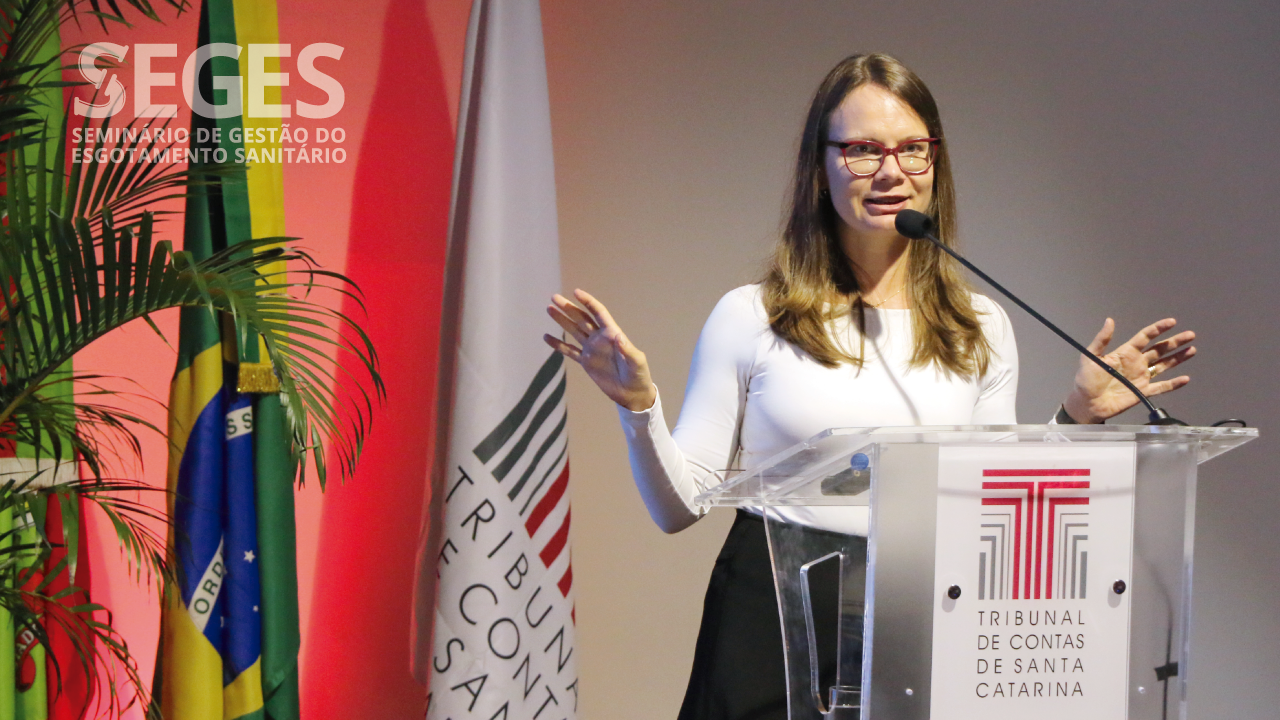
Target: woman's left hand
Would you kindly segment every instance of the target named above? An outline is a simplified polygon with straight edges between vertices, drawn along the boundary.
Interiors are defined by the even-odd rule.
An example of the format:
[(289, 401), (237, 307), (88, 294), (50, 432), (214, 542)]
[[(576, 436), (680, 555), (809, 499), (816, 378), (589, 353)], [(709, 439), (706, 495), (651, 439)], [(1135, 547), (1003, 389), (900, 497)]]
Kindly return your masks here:
[[(1155, 339), (1177, 325), (1175, 319), (1167, 318), (1147, 326), (1111, 353), (1103, 354), (1113, 338), (1115, 327), (1113, 319), (1108, 318), (1088, 348), (1122, 374), (1149, 397), (1172, 391), (1184, 386), (1191, 380), (1186, 375), (1158, 381), (1156, 377), (1195, 356), (1196, 348), (1190, 344), (1195, 338), (1194, 332), (1186, 331), (1160, 341)], [(1067, 414), (1080, 423), (1099, 423), (1128, 409), (1140, 401), (1135, 395), (1086, 357), (1081, 356), (1079, 369), (1075, 377), (1075, 384), (1064, 405)]]

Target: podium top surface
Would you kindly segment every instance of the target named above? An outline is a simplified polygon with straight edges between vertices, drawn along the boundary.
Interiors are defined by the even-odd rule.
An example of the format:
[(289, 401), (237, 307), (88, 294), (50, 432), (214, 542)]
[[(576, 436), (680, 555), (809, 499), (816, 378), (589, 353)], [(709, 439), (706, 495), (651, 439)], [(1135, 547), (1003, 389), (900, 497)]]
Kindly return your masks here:
[[(931, 444), (936, 445), (979, 445), (989, 443), (1033, 443), (1037, 444), (1129, 442), (1146, 445), (1182, 446), (1195, 452), (1196, 463), (1202, 463), (1259, 436), (1256, 428), (1125, 425), (1009, 425), (1005, 426), (925, 426), (828, 429), (772, 457), (755, 467), (740, 471), (725, 471), (726, 480), (697, 496), (694, 501), (702, 506), (729, 506), (791, 504), (808, 496), (822, 504), (866, 504), (847, 498), (826, 500), (818, 490), (822, 480), (827, 483), (849, 473), (853, 457), (870, 446)], [(814, 487), (815, 493), (804, 492), (805, 487)]]

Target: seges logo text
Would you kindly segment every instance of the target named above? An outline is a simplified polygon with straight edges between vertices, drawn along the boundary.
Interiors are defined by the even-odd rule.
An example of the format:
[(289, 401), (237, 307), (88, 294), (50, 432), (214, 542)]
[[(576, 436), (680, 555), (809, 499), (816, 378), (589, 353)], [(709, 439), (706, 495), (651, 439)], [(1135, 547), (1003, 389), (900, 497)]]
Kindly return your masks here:
[[(152, 104), (152, 91), (158, 88), (180, 86), (187, 104), (193, 113), (208, 118), (227, 118), (245, 116), (252, 118), (288, 118), (294, 116), (312, 119), (326, 119), (338, 114), (345, 102), (345, 92), (340, 82), (315, 66), (319, 58), (340, 59), (344, 49), (332, 43), (311, 43), (298, 52), (294, 66), (302, 81), (322, 91), (327, 100), (319, 105), (298, 100), (292, 105), (268, 102), (268, 89), (290, 86), (292, 72), (268, 70), (269, 65), (285, 65), (284, 59), (292, 59), (291, 44), (250, 44), (246, 47), (227, 43), (211, 43), (198, 48), (182, 62), (179, 83), (177, 63), (164, 60), (178, 57), (177, 44), (141, 43), (133, 46), (133, 113), (136, 118), (172, 118), (178, 115), (177, 104)], [(92, 118), (111, 118), (126, 107), (128, 91), (118, 77), (108, 71), (127, 61), (130, 47), (104, 41), (85, 46), (79, 54), (78, 67), (85, 80), (95, 88), (93, 103), (77, 97), (72, 108), (75, 115)], [(213, 73), (211, 98), (196, 89), (196, 79), (208, 63), (220, 59), (227, 63), (235, 62), (236, 73)], [(239, 62), (244, 59), (246, 78), (239, 75)]]

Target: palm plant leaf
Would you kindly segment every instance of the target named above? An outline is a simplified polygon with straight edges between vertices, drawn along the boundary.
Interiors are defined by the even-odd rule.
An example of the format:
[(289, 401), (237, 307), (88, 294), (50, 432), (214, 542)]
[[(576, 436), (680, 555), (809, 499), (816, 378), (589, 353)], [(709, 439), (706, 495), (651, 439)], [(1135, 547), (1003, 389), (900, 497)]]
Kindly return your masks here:
[[(263, 336), (279, 379), (293, 433), (295, 460), (309, 450), (322, 484), (327, 476), (323, 438), (331, 438), (342, 475), (351, 474), (374, 402), (384, 394), (371, 341), (349, 317), (308, 299), (324, 289), (359, 301), (359, 291), (343, 276), (320, 269), (309, 255), (293, 247), (277, 247), (288, 238), (267, 238), (241, 243), (201, 261), (157, 239), (154, 214), (135, 209), (158, 198), (187, 194), (194, 186), (235, 172), (240, 166), (202, 167), (195, 171), (123, 169), (139, 163), (94, 160), (86, 172), (65, 176), (48, 162), (40, 133), (40, 152), (33, 162), (25, 149), (9, 150), (2, 168), (11, 191), (0, 199), (0, 209), (10, 222), (0, 237), (0, 278), (9, 278), (9, 292), (0, 292), (0, 371), (8, 381), (0, 388), (0, 424), (22, 417), (19, 406), (48, 381), (55, 369), (92, 341), (115, 328), (168, 307), (202, 305), (211, 312), (226, 311), (234, 321), (240, 343), (250, 343), (255, 332)], [(374, 389), (356, 381), (352, 413), (340, 413), (332, 390), (338, 377), (329, 369), (333, 352), (351, 353)], [(281, 260), (297, 269), (292, 277), (272, 269)], [(152, 141), (135, 138), (121, 143), (127, 152)], [(98, 467), (90, 447), (77, 443), (87, 462)], [(85, 144), (81, 147), (95, 157), (104, 144)], [(115, 218), (116, 207), (127, 213), (124, 221)]]
[[(366, 426), (374, 398), (383, 394), (372, 343), (351, 319), (340, 312), (289, 296), (290, 292), (326, 289), (353, 295), (341, 276), (318, 269), (305, 251), (275, 247), (281, 238), (248, 241), (200, 262), (154, 237), (152, 217), (146, 213), (137, 227), (117, 228), (107, 212), (97, 238), (83, 216), (74, 223), (52, 215), (47, 240), (40, 229), (23, 221), (20, 208), (10, 208), (11, 231), (0, 238), (0, 277), (12, 278), (0, 312), (0, 371), (7, 380), (0, 388), (0, 424), (18, 420), (20, 427), (35, 427), (23, 406), (66, 360), (105, 333), (154, 312), (174, 306), (201, 306), (230, 314), (241, 342), (248, 342), (254, 332), (263, 335), (281, 384), (294, 437), (296, 456), (311, 448), (321, 478), (325, 476), (324, 452), (312, 441), (317, 434), (334, 439), (343, 474), (349, 474), (358, 455), (359, 430)], [(335, 376), (327, 367), (330, 348), (352, 354), (374, 385), (373, 395), (361, 387), (361, 401), (344, 433), (331, 387)], [(300, 282), (263, 274), (266, 267), (281, 260), (303, 267)], [(323, 331), (334, 326), (347, 329), (334, 337)], [(23, 165), (17, 154), (10, 156), (13, 166)]]
[[(0, 606), (11, 612), (15, 628), (30, 632), (38, 644), (50, 646), (49, 627), (57, 627), (71, 643), (77, 661), (87, 669), (103, 668), (104, 673), (91, 672), (89, 678), (94, 684), (105, 681), (107, 692), (99, 694), (101, 709), (115, 716), (134, 703), (149, 704), (148, 694), (126, 642), (110, 624), (109, 613), (103, 606), (84, 601), (79, 587), (53, 588), (54, 582), (74, 564), (78, 510), (73, 498), (78, 495), (105, 506), (112, 521), (136, 525), (151, 510), (132, 502), (125, 513), (115, 511), (124, 495), (151, 488), (133, 481), (78, 481), (54, 489), (34, 487), (41, 472), (23, 475), (0, 482), (0, 508), (6, 508), (16, 516), (28, 515), (40, 531), (37, 541), (21, 541), (16, 529), (0, 534)], [(45, 568), (56, 547), (44, 534), (46, 503), (60, 504), (67, 555)], [(139, 526), (131, 531), (148, 540), (152, 551), (163, 557), (164, 543)], [(52, 664), (54, 688), (62, 690), (62, 663), (55, 653), (47, 655)], [(124, 699), (116, 673), (123, 674), (124, 685), (133, 688), (133, 698)]]
[[(124, 125), (121, 139), (104, 139), (86, 123), (73, 149), (78, 159), (65, 170), (67, 126), (48, 128), (39, 115), (41, 94), (62, 86), (59, 58), (41, 57), (59, 24), (85, 15), (106, 23), (126, 23), (125, 10), (157, 18), (149, 0), (0, 0), (0, 315), (0, 442), (21, 442), (36, 449), (40, 472), (0, 480), (0, 511), (33, 512), (38, 529), (44, 527), (41, 499), (61, 504), (68, 558), (51, 569), (52, 578), (74, 562), (75, 495), (95, 504), (110, 521), (137, 577), (163, 583), (172, 579), (164, 542), (148, 522), (166, 521), (143, 503), (126, 499), (145, 485), (111, 478), (112, 459), (139, 452), (138, 429), (158, 430), (136, 415), (94, 400), (115, 394), (95, 385), (96, 375), (59, 376), (66, 361), (102, 335), (141, 318), (170, 307), (199, 307), (230, 317), (241, 345), (263, 337), (279, 382), (292, 435), (291, 451), (301, 474), (309, 453), (324, 486), (326, 449), (333, 449), (342, 477), (352, 474), (374, 406), (385, 395), (372, 342), (350, 317), (314, 302), (317, 293), (330, 292), (359, 301), (359, 290), (343, 276), (322, 269), (288, 238), (253, 239), (201, 261), (160, 238), (151, 203), (203, 191), (203, 185), (242, 175), (243, 166), (201, 166), (198, 171), (176, 170), (169, 163), (139, 159), (139, 152), (164, 150), (160, 139), (138, 137), (151, 124)], [(46, 558), (53, 547), (43, 535), (37, 544), (0, 541), (0, 606), (12, 612), (17, 626), (31, 629), (40, 643), (49, 644), (44, 622), (62, 626), (76, 642), (77, 656), (87, 666), (118, 667), (146, 705), (146, 694), (126, 645), (100, 607), (88, 603), (65, 609), (57, 603), (72, 591), (51, 592), (49, 582), (23, 588), (23, 571), (34, 553)], [(86, 466), (90, 478), (47, 489), (38, 488), (40, 477), (69, 456)], [(343, 408), (333, 388), (356, 367), (351, 403)], [(69, 380), (88, 390), (73, 399), (54, 396), (50, 387)], [(115, 676), (109, 676), (107, 695), (119, 710)], [(334, 354), (356, 359), (332, 368)], [(182, 12), (187, 0), (164, 0)], [(54, 609), (42, 615), (31, 608), (41, 605)], [(99, 128), (112, 131), (110, 119)]]

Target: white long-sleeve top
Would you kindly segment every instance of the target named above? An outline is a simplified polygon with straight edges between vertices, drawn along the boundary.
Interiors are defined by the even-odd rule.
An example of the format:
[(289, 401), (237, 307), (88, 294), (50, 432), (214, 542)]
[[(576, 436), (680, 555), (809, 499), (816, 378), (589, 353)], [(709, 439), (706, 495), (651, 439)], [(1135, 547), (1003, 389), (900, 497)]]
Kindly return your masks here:
[[(726, 468), (748, 468), (828, 428), (933, 425), (1014, 424), (1018, 361), (1012, 325), (1002, 308), (985, 296), (974, 295), (974, 303), (994, 353), (986, 373), (978, 378), (955, 376), (933, 366), (922, 368), (909, 366), (914, 347), (910, 309), (867, 309), (864, 365), (860, 369), (847, 364), (827, 369), (800, 349), (775, 335), (768, 324), (759, 284), (734, 289), (719, 301), (703, 328), (693, 356), (684, 404), (674, 432), (668, 431), (659, 398), (650, 409), (636, 413), (619, 406), (620, 419), (627, 438), (633, 475), (652, 518), (665, 532), (675, 532), (697, 521), (705, 511), (695, 505), (692, 498), (721, 481)], [(866, 535), (866, 508), (786, 508), (780, 510), (785, 520), (811, 526)], [(855, 322), (848, 318), (835, 323), (832, 332), (854, 351), (859, 347)]]

